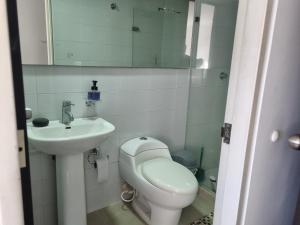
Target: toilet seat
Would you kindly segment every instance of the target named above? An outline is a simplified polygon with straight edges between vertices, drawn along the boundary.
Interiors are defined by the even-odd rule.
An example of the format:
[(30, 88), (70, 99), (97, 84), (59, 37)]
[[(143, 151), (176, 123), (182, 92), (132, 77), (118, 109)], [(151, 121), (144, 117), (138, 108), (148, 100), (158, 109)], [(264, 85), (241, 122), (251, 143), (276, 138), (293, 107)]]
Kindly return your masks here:
[(141, 168), (142, 176), (150, 183), (156, 187), (165, 191), (178, 194), (190, 194), (195, 192), (195, 186), (197, 186), (194, 175), (188, 169), (181, 165), (169, 159), (163, 158), (158, 158), (147, 161), (143, 163)]

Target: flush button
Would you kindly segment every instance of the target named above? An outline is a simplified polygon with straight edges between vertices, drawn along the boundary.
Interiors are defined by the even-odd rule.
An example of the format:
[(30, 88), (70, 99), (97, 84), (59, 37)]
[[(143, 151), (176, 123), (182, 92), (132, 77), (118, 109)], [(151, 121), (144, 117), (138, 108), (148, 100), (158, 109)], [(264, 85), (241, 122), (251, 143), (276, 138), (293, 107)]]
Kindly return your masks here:
[(140, 137), (140, 140), (147, 140), (147, 137)]

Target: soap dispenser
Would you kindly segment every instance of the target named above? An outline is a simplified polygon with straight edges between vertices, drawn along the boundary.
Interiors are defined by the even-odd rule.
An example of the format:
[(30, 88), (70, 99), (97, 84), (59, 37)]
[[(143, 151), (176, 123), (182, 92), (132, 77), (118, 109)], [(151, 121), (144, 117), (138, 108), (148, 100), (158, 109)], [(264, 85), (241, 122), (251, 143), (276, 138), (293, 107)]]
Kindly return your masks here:
[(91, 101), (99, 101), (100, 99), (100, 91), (98, 91), (97, 82), (99, 82), (95, 80), (91, 81), (93, 82), (93, 84), (90, 91), (88, 93), (88, 100)]

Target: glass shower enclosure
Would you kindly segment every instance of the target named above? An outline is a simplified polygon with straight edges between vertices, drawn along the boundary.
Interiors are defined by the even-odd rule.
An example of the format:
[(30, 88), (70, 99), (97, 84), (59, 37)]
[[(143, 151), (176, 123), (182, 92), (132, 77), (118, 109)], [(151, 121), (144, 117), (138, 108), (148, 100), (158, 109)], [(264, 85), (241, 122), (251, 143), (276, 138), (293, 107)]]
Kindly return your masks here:
[(194, 4), (195, 10), (195, 15), (194, 32), (197, 32), (197, 38), (193, 44), (194, 47), (191, 74), (191, 81), (188, 110), (186, 137), (186, 149), (193, 152), (198, 161), (198, 171), (196, 175), (200, 185), (209, 190), (216, 191), (221, 144), (221, 138), (220, 134), (224, 119), (231, 62), (234, 38), (236, 20), (238, 5), (238, 1), (214, 1), (196, 0)]

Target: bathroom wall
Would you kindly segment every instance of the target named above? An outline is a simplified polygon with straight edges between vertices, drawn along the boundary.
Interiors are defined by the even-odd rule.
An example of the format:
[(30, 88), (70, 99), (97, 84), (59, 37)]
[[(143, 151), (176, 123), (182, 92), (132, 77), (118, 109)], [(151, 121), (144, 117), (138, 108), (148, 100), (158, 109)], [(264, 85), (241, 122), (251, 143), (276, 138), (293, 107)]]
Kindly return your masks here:
[[(109, 180), (101, 185), (96, 182), (96, 171), (85, 161), (85, 170), (88, 213), (120, 200), (120, 185), (121, 181), (119, 176), (118, 163), (119, 146), (127, 140), (137, 136), (148, 135), (164, 141), (172, 151), (184, 148), (187, 107), (189, 87), (189, 70), (161, 69), (111, 69), (92, 67), (75, 67), (23, 66), (26, 104), (33, 109), (33, 117), (45, 116), (51, 120), (60, 119), (62, 101), (69, 98), (75, 105), (72, 109), (75, 117), (99, 116), (113, 123), (116, 127), (116, 132), (105, 142), (101, 145), (101, 149), (110, 156), (110, 171)], [(55, 225), (56, 213), (55, 162), (51, 156), (38, 152), (31, 148), (30, 156), (34, 207), (35, 225), (44, 224)], [(101, 93), (101, 101), (94, 107), (89, 108), (85, 104), (86, 96), (93, 80), (98, 80)]]
[(76, 65), (131, 66), (132, 56), (132, 33), (131, 29), (133, 20), (132, 9), (132, 1), (126, 1), (116, 2), (118, 8), (114, 11), (109, 7), (112, 2), (106, 1), (68, 1), (55, 0), (51, 1), (52, 9), (54, 56), (55, 65)]
[(161, 58), (161, 64), (166, 67), (176, 67), (174, 68), (183, 67), (189, 67), (190, 63), (189, 56), (185, 55), (186, 47), (187, 49), (186, 42), (186, 31), (189, 1), (175, 0), (165, 0), (165, 3), (164, 7), (171, 9), (179, 13), (169, 12), (164, 13), (162, 41)]
[[(213, 6), (214, 12), (213, 16), (209, 50), (209, 55), (207, 68), (199, 69), (193, 69), (191, 72), (191, 84), (188, 111), (186, 143), (186, 149), (195, 152), (200, 165), (200, 156), (201, 148), (203, 148), (203, 157), (201, 166), (205, 171), (205, 178), (198, 181), (210, 189), (214, 188), (209, 181), (209, 176), (217, 176), (219, 161), (221, 143), (220, 130), (223, 123), (225, 111), (232, 53), (234, 38), (236, 17), (238, 4), (236, 1), (216, 1), (209, 3), (205, 3), (205, 1), (200, 1), (201, 3)], [(227, 74), (227, 77), (221, 79), (221, 73)], [(202, 27), (199, 28), (201, 32)]]
[[(175, 0), (155, 0), (151, 1), (143, 0), (125, 0), (112, 2), (101, 0), (82, 1), (80, 0), (70, 1), (54, 0), (51, 2), (52, 8), (53, 35), (54, 55), (54, 63), (57, 65), (90, 65), (136, 67), (160, 67), (158, 66), (185, 67), (189, 66), (188, 59), (182, 62), (182, 58), (184, 53), (184, 44), (186, 20), (187, 1)], [(165, 7), (176, 10), (181, 12), (181, 14), (158, 12), (159, 7)], [(133, 26), (139, 27), (141, 31), (137, 32), (131, 31)], [(115, 10), (111, 10), (111, 3), (116, 3), (117, 7)]]

